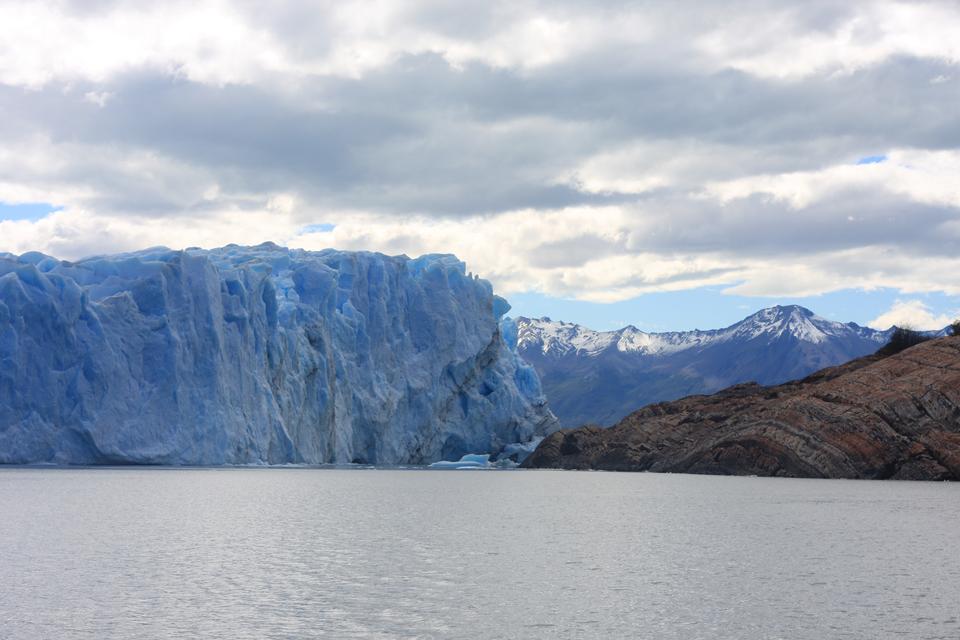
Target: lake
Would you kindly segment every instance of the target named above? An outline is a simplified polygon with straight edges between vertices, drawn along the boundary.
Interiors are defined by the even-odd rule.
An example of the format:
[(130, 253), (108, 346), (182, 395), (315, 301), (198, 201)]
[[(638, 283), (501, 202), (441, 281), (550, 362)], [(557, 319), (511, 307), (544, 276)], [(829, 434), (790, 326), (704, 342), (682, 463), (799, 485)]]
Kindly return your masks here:
[(611, 638), (704, 639), (960, 638), (960, 484), (840, 481), (543, 471), (461, 471), (252, 468), (204, 469), (122, 468), (84, 469), (0, 468), (0, 638)]

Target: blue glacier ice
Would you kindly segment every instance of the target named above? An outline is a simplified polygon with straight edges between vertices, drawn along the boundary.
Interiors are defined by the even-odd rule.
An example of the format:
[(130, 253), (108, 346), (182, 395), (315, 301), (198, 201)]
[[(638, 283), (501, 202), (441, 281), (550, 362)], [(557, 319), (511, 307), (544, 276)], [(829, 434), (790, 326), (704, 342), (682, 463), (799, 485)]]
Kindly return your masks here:
[(274, 464), (306, 463), (422, 464), (480, 451), (496, 453), (513, 443), (527, 442), (558, 427), (546, 404), (535, 371), (516, 354), (516, 324), (502, 317), (510, 307), (485, 281), (466, 273), (464, 264), (451, 255), (429, 255), (414, 259), (362, 252), (289, 250), (269, 243), (255, 247), (228, 246), (213, 250), (159, 248), (68, 262), (38, 253), (0, 254), (0, 463)]

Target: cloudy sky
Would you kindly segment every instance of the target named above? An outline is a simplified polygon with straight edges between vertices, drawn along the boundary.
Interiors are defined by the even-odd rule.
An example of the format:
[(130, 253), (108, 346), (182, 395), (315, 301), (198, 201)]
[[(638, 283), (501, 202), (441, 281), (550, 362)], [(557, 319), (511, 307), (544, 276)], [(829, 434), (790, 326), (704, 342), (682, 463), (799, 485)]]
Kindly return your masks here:
[(510, 2), (215, 2), (0, 1), (0, 251), (40, 250), (66, 259), (161, 244), (176, 248), (271, 241), (291, 246), (379, 250), (390, 254), (455, 253), (511, 300), (517, 313), (549, 315), (605, 329), (629, 323), (648, 329), (720, 327), (770, 303), (799, 302), (835, 320), (940, 327), (960, 309), (960, 7), (957, 2), (828, 1)]

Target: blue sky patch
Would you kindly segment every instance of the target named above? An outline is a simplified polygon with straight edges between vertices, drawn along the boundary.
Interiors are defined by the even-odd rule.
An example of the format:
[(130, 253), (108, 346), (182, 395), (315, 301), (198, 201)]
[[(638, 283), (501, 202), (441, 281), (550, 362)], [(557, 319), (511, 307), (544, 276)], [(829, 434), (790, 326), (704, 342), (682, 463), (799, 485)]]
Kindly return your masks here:
[(298, 231), (298, 235), (302, 235), (314, 233), (324, 233), (333, 231), (336, 225), (329, 223), (317, 223), (304, 226)]
[(36, 203), (8, 204), (0, 201), (0, 221), (5, 220), (37, 220), (63, 208), (47, 203)]
[(860, 158), (855, 164), (860, 165), (877, 164), (884, 162), (889, 158), (885, 155), (873, 155)]
[(855, 322), (863, 326), (888, 311), (897, 300), (906, 297), (922, 300), (935, 315), (944, 314), (950, 315), (960, 307), (960, 297), (936, 293), (903, 295), (899, 290), (889, 288), (872, 290), (850, 289), (810, 297), (749, 297), (722, 293), (728, 286), (715, 286), (680, 291), (652, 293), (615, 303), (600, 303), (563, 299), (532, 292), (506, 296), (512, 306), (510, 316), (545, 317), (581, 324), (596, 330), (613, 330), (631, 324), (642, 330), (655, 332), (721, 328), (728, 326), (761, 309), (777, 305), (801, 305), (828, 319), (841, 322)]

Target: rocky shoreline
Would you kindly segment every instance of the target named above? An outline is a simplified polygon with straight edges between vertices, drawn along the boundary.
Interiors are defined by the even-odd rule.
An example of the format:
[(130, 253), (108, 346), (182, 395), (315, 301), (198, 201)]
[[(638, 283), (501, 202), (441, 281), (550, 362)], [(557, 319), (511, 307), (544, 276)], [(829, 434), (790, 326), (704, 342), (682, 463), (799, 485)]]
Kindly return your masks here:
[(802, 380), (771, 387), (748, 384), (738, 385), (709, 396), (696, 396), (643, 407), (609, 429), (587, 426), (557, 432), (547, 437), (523, 465), (529, 468), (585, 469), (824, 478), (960, 480), (960, 337), (947, 337), (926, 342), (891, 356), (874, 355), (820, 371)]

